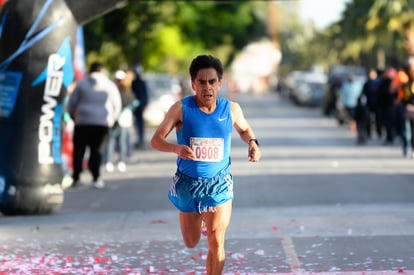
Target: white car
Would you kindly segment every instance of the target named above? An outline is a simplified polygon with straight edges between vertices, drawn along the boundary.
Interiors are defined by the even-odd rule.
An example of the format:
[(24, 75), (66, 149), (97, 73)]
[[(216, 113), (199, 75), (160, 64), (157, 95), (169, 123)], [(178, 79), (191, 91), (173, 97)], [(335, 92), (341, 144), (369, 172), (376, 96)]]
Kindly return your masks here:
[(307, 71), (295, 71), (290, 74), (289, 78), (290, 90), (290, 96), (292, 100), (296, 103), (300, 105), (309, 106), (320, 106), (322, 103), (324, 95), (324, 91), (327, 81), (327, 75), (321, 72)]
[(144, 111), (143, 115), (146, 125), (151, 126), (158, 126), (162, 121), (166, 113), (171, 106), (179, 99), (181, 91), (181, 87), (179, 81), (173, 76), (168, 74), (152, 73), (146, 73), (143, 77), (144, 81), (146, 82), (148, 94), (148, 103)]

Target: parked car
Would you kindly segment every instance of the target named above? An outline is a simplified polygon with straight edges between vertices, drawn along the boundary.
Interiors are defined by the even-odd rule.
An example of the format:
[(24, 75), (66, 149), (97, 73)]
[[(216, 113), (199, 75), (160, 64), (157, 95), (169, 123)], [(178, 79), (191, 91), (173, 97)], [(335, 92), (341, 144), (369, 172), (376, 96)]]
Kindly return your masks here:
[(319, 106), (323, 103), (324, 91), (327, 81), (327, 75), (322, 72), (310, 71), (293, 71), (289, 77), (290, 97), (296, 104), (306, 106)]
[(146, 81), (148, 92), (148, 104), (144, 111), (143, 117), (146, 125), (151, 126), (157, 126), (161, 123), (165, 116), (168, 110), (179, 98), (181, 93), (181, 89), (180, 82), (173, 76), (168, 74), (152, 73), (147, 73), (143, 75), (143, 79)]

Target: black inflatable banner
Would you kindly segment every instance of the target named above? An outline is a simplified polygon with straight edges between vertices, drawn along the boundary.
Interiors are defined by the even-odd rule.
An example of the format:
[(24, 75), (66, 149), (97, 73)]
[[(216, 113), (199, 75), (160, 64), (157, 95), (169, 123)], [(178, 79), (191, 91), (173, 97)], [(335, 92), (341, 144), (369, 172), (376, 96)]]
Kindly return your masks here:
[[(77, 28), (81, 19), (83, 23), (114, 8), (120, 0), (85, 1), (43, 0), (8, 0), (2, 7), (0, 22), (0, 211), (4, 214), (42, 214), (51, 213), (60, 208), (64, 198), (64, 194), (61, 184), (63, 176), (61, 150), (61, 131), (63, 107), (62, 105), (67, 89), (74, 79), (73, 52)], [(73, 10), (82, 11), (81, 15), (73, 14)], [(89, 7), (87, 15), (82, 5)], [(92, 2), (96, 9), (91, 9)]]

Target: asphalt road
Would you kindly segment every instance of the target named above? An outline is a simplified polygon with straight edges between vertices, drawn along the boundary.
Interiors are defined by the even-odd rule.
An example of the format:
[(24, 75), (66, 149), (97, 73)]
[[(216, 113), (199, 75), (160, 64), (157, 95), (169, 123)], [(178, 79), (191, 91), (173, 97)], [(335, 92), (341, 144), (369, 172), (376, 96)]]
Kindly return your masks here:
[[(232, 156), (235, 194), (232, 221), (227, 234), (225, 274), (342, 274), (347, 275), (366, 274), (414, 274), (414, 159), (403, 158), (399, 142), (391, 146), (383, 146), (381, 140), (375, 137), (363, 146), (355, 145), (356, 135), (338, 124), (333, 118), (323, 117), (319, 109), (298, 107), (272, 93), (259, 95), (240, 95), (237, 99), (260, 141), (263, 158), (256, 164), (247, 162), (247, 147), (234, 135)], [(102, 173), (107, 186), (103, 191), (90, 188), (65, 192), (65, 201), (59, 213), (45, 216), (0, 217), (0, 274), (204, 274), (204, 264), (207, 252), (206, 237), (193, 249), (186, 249), (181, 241), (177, 212), (167, 199), (168, 186), (175, 169), (175, 155), (157, 152), (148, 147), (134, 152), (126, 172)], [(84, 181), (90, 181), (90, 176), (85, 172), (82, 176)], [(151, 128), (147, 133), (149, 139)]]

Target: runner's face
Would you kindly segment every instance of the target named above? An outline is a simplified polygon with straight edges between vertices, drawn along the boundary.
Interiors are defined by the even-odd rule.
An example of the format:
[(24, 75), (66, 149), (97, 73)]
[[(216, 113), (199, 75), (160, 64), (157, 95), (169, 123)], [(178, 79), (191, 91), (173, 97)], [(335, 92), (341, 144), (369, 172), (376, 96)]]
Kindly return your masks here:
[(195, 92), (197, 102), (203, 106), (209, 107), (213, 106), (216, 102), (219, 90), (221, 86), (221, 81), (218, 77), (216, 70), (213, 68), (203, 69), (199, 70), (196, 77), (192, 82), (192, 87)]

